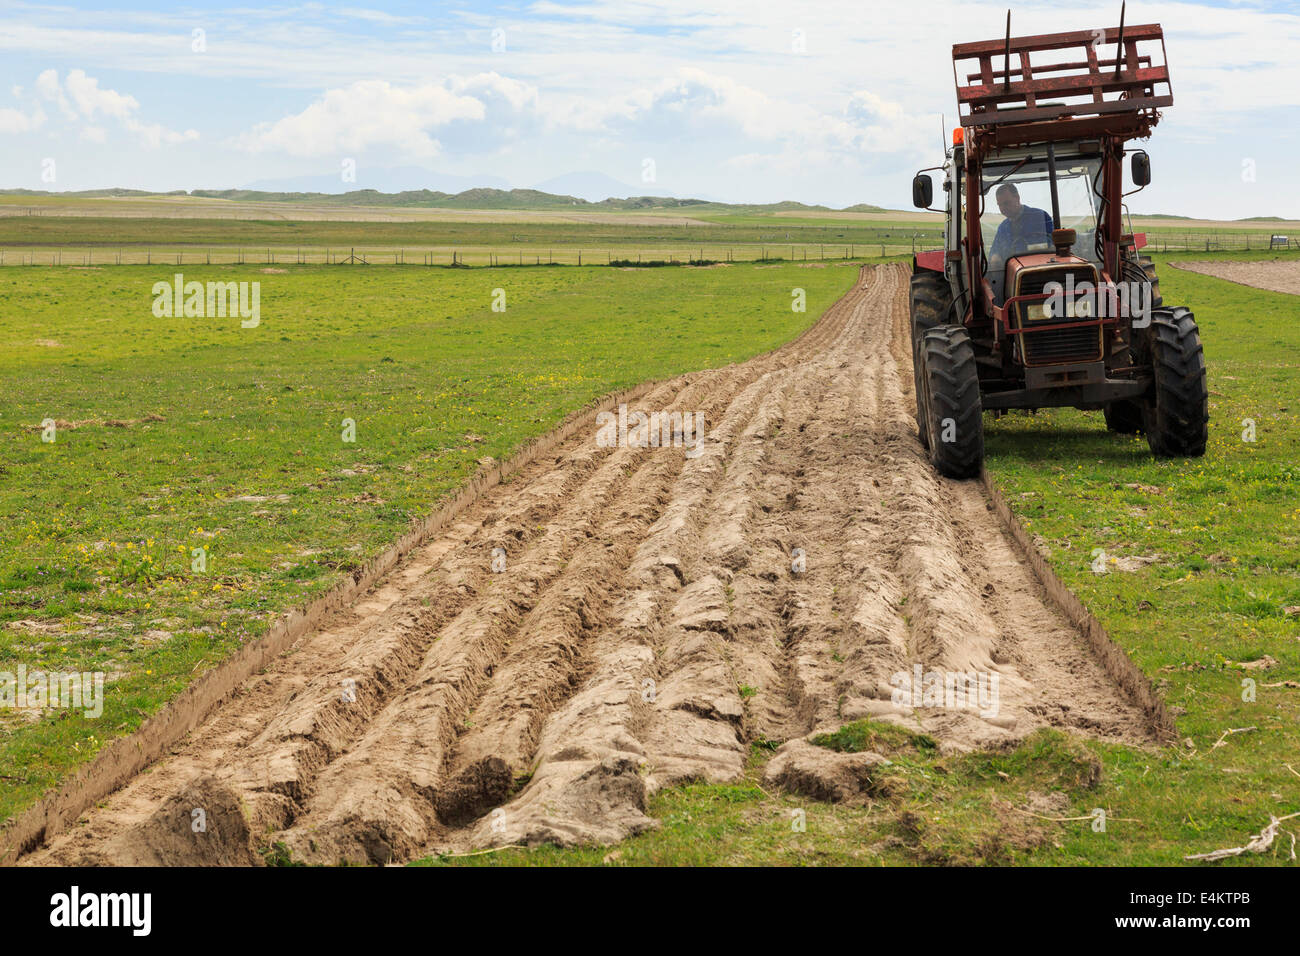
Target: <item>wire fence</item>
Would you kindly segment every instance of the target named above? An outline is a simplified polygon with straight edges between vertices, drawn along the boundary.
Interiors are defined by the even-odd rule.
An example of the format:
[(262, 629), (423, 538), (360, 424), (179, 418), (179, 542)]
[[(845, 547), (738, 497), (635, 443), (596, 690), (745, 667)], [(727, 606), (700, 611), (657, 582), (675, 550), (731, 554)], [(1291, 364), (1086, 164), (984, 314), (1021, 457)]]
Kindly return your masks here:
[(375, 246), (326, 247), (121, 247), (66, 247), (0, 248), (0, 266), (56, 266), (82, 268), (122, 265), (255, 265), (272, 268), (293, 265), (403, 265), (457, 267), (494, 267), (566, 265), (627, 267), (669, 265), (782, 262), (791, 261), (808, 263), (855, 260), (908, 254), (925, 246), (887, 242), (867, 244), (667, 245), (649, 247), (615, 246), (594, 248), (556, 247), (397, 247)]
[[(294, 265), (411, 265), (457, 267), (489, 267), (566, 265), (631, 267), (665, 265), (784, 262), (806, 263), (908, 256), (921, 251), (942, 248), (942, 233), (926, 231), (905, 235), (896, 233), (879, 241), (831, 244), (819, 243), (664, 244), (649, 246), (615, 244), (584, 248), (573, 246), (387, 246), (383, 245), (329, 246), (212, 246), (176, 245), (111, 247), (106, 245), (9, 247), (0, 246), (0, 266), (46, 266), (82, 268), (121, 265), (256, 265), (267, 267)], [(1300, 252), (1300, 234), (1189, 232), (1147, 232), (1147, 252)]]
[(1206, 252), (1235, 251), (1240, 252), (1263, 251), (1300, 251), (1300, 235), (1293, 234), (1218, 232), (1195, 232), (1179, 233), (1147, 232), (1148, 249), (1161, 252)]

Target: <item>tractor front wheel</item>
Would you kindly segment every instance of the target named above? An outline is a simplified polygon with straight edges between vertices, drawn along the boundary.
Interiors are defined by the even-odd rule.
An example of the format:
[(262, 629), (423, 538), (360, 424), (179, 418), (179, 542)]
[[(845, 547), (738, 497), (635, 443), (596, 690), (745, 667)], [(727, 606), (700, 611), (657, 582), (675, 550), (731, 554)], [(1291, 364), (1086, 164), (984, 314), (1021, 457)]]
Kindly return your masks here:
[(922, 349), (925, 333), (931, 329), (948, 322), (952, 303), (952, 294), (946, 277), (941, 273), (921, 269), (911, 275), (910, 302), (911, 335), (913, 351), (916, 416), (919, 437), (924, 448), (929, 448), (921, 370), (923, 362)]
[(965, 329), (951, 325), (942, 325), (927, 331), (924, 336), (920, 369), (924, 401), (926, 438), (932, 464), (943, 475), (958, 480), (979, 475), (983, 460), (982, 406), (973, 345)]
[(1208, 437), (1208, 395), (1204, 357), (1196, 322), (1190, 310), (1180, 307), (1160, 310), (1153, 315), (1150, 330), (1150, 350), (1154, 381), (1151, 394), (1143, 403), (1143, 426), (1152, 453), (1158, 457), (1198, 457), (1204, 455)]

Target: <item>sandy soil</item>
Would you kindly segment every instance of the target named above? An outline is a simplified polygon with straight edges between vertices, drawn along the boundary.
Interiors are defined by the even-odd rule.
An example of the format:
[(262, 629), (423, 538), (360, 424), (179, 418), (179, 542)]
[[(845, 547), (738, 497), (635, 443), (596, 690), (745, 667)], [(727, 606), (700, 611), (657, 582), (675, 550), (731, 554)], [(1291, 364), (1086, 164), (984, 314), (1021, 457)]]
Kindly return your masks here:
[(1170, 262), (1175, 267), (1261, 289), (1300, 295), (1300, 259), (1289, 258), (1258, 261), (1236, 261)]
[[(697, 458), (677, 448), (599, 448), (594, 434), (579, 433), (474, 504), (453, 527), (417, 550), (379, 586), (243, 687), (170, 754), (22, 862), (30, 864), (224, 864), (256, 862), (256, 847), (283, 842), (299, 860), (401, 862), (436, 849), (465, 850), (516, 842), (609, 843), (656, 826), (646, 802), (657, 789), (690, 780), (729, 781), (742, 777), (751, 740), (786, 740), (768, 783), (810, 779), (832, 797), (866, 770), (803, 739), (865, 715), (927, 731), (949, 750), (1003, 745), (1047, 724), (1111, 741), (1148, 742), (1152, 731), (1090, 655), (1081, 636), (1056, 609), (1007, 535), (979, 485), (937, 479), (915, 439), (906, 323), (907, 271), (898, 265), (865, 268), (857, 285), (797, 342), (746, 364), (684, 376), (651, 390), (638, 407), (703, 412), (708, 432)], [(915, 668), (997, 674), (1001, 691), (997, 714), (893, 701), (892, 677)], [(504, 549), (506, 568), (494, 574), (491, 555)]]

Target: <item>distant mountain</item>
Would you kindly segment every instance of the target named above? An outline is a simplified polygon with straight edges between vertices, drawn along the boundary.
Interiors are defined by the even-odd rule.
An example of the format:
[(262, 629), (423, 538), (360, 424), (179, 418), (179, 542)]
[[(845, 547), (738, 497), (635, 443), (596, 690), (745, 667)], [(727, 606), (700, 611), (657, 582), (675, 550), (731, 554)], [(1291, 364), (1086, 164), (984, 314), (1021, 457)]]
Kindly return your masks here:
[(306, 175), (281, 179), (262, 180), (248, 184), (245, 189), (257, 192), (339, 194), (361, 190), (368, 190), (384, 193), (404, 193), (424, 190), (454, 194), (476, 187), (510, 188), (510, 183), (497, 177), (483, 176), (468, 177), (436, 172), (418, 167), (371, 168), (361, 165), (356, 168), (354, 182), (343, 182), (341, 171), (318, 175)]
[(314, 192), (272, 192), (246, 189), (192, 190), (191, 195), (207, 198), (261, 202), (287, 202), (335, 205), (395, 206), (470, 209), (558, 209), (579, 207), (590, 209), (613, 209), (679, 208), (686, 206), (715, 205), (702, 200), (655, 196), (604, 199), (595, 203), (570, 195), (558, 195), (531, 189), (502, 189), (477, 187), (454, 194), (439, 191), (415, 190), (393, 193), (384, 193), (369, 189), (337, 194)]
[(388, 193), (367, 189), (335, 194), (315, 192), (272, 192), (244, 189), (210, 190), (193, 190), (191, 195), (209, 198), (261, 202), (291, 202), (324, 205), (347, 205), (479, 209), (514, 209), (559, 208), (591, 205), (584, 200), (571, 196), (560, 196), (530, 190), (477, 187), (453, 194), (425, 189)]
[[(210, 189), (179, 190), (163, 193), (121, 188), (60, 192), (26, 189), (0, 189), (0, 193), (15, 195), (53, 195), (92, 198), (115, 197), (185, 196), (235, 201), (301, 203), (325, 206), (371, 206), (463, 209), (539, 210), (584, 209), (589, 211), (704, 208), (743, 213), (760, 213), (814, 211), (833, 211), (830, 207), (791, 201), (763, 204), (732, 204), (697, 198), (681, 198), (665, 195), (645, 194), (621, 198), (609, 197), (594, 201), (568, 193), (557, 194), (537, 189), (510, 189), (476, 186), (456, 192), (422, 188), (385, 192), (370, 188), (341, 192), (308, 190)], [(846, 211), (888, 211), (875, 206), (860, 203)], [(617, 187), (630, 190), (634, 189), (611, 180)]]
[(534, 189), (547, 193), (571, 195), (594, 203), (616, 196), (651, 196), (670, 197), (674, 194), (647, 185), (631, 186), (602, 173), (593, 171), (567, 173), (535, 184)]

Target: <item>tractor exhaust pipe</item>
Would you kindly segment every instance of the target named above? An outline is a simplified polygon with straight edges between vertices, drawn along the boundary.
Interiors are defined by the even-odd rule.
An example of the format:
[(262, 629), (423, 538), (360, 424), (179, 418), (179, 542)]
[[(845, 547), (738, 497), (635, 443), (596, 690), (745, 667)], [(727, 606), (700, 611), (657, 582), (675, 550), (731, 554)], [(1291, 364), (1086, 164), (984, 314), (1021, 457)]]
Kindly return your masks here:
[(1060, 228), (1060, 211), (1057, 178), (1057, 170), (1054, 144), (1050, 142), (1047, 146), (1047, 155), (1049, 174), (1049, 180), (1052, 209), (1053, 229)]

